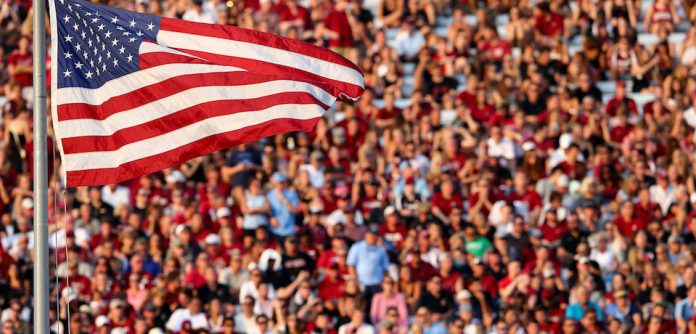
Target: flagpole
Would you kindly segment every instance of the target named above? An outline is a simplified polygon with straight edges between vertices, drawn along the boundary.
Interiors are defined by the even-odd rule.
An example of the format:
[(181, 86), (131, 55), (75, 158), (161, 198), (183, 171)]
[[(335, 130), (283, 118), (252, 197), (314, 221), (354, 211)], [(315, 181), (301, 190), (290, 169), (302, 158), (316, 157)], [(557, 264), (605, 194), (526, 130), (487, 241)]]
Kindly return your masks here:
[(50, 332), (49, 317), (49, 290), (48, 234), (47, 161), (47, 138), (46, 69), (46, 46), (45, 17), (46, 9), (44, 0), (33, 0), (33, 60), (34, 106), (33, 144), (34, 150), (34, 245), (34, 333), (46, 334)]

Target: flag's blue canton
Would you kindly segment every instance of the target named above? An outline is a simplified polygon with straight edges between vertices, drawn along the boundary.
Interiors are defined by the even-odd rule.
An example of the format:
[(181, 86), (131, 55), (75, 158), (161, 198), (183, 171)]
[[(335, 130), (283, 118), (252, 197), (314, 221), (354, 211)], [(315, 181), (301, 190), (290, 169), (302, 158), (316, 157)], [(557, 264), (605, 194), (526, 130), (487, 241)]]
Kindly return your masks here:
[(156, 41), (160, 21), (158, 17), (95, 4), (80, 0), (55, 0), (56, 17), (51, 19), (56, 20), (58, 34), (57, 67), (58, 87), (77, 87), (94, 88), (99, 87), (110, 80), (140, 70), (138, 50), (143, 40)]

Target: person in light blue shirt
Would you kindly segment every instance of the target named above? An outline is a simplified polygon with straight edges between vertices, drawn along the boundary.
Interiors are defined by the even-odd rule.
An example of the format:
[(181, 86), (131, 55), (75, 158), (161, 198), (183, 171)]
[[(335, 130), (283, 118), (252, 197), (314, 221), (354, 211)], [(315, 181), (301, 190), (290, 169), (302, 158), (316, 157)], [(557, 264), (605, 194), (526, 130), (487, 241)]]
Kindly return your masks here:
[(275, 172), (271, 179), (274, 185), (274, 189), (267, 194), (267, 198), (270, 204), (271, 210), (271, 233), (279, 239), (283, 239), (296, 234), (295, 225), (295, 217), (299, 203), (299, 198), (297, 194), (294, 190), (287, 188), (287, 179), (283, 173)]
[(243, 218), (242, 227), (244, 230), (245, 235), (253, 235), (255, 230), (259, 227), (268, 225), (268, 215), (270, 212), (270, 206), (268, 201), (261, 190), (261, 185), (259, 179), (252, 179), (249, 184), (248, 190), (245, 194), (244, 200), (241, 204), (241, 210), (243, 214)]
[(356, 243), (350, 248), (347, 258), (347, 262), (351, 276), (357, 278), (358, 282), (368, 290), (373, 290), (378, 291), (385, 272), (389, 265), (388, 255), (384, 247), (377, 244), (379, 237), (379, 228), (375, 225), (369, 226), (364, 240)]
[(578, 321), (582, 319), (585, 313), (589, 308), (593, 308), (596, 312), (597, 316), (597, 320), (601, 321), (603, 313), (600, 307), (595, 303), (589, 300), (589, 293), (586, 288), (581, 286), (577, 288), (576, 292), (576, 296), (577, 300), (576, 302), (568, 306), (565, 313), (565, 317)]
[[(422, 306), (416, 310), (413, 325), (419, 327), (423, 334), (447, 334), (447, 328), (439, 321), (437, 321), (437, 316), (433, 316), (426, 307)], [(413, 333), (412, 329), (409, 334)]]
[(687, 293), (687, 298), (682, 299), (676, 304), (674, 317), (677, 323), (678, 330), (682, 330), (686, 331), (688, 322), (695, 313), (694, 306), (694, 302), (696, 302), (696, 285), (692, 285), (689, 289)]

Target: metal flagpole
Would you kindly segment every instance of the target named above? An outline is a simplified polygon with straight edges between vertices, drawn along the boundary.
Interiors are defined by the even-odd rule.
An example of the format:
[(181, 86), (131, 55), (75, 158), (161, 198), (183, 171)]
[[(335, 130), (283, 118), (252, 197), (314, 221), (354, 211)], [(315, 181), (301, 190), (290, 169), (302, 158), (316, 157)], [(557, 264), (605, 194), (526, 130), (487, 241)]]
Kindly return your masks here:
[(45, 0), (33, 0), (33, 57), (34, 115), (33, 143), (34, 151), (34, 246), (34, 333), (44, 334), (49, 333), (49, 276), (48, 269), (49, 265), (48, 258), (48, 205), (47, 190), (48, 186), (47, 173), (47, 142), (46, 63), (47, 54), (46, 45), (45, 14), (46, 16)]

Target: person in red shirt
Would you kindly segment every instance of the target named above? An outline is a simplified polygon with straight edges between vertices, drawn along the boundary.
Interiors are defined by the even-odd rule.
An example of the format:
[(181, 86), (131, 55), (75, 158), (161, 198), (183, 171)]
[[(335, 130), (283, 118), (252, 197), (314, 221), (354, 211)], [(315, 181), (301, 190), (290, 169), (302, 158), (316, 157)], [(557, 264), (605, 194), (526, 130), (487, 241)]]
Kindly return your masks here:
[(615, 143), (619, 144), (623, 143), (624, 139), (630, 134), (633, 129), (632, 125), (628, 123), (627, 115), (626, 115), (625, 111), (620, 109), (616, 118), (616, 124), (611, 128), (610, 133), (610, 139)]
[(524, 202), (527, 206), (531, 216), (536, 216), (538, 213), (538, 211), (541, 207), (542, 201), (540, 196), (536, 191), (529, 187), (528, 179), (526, 175), (522, 173), (516, 173), (514, 179), (514, 186), (507, 198), (508, 201), (519, 201)]
[(456, 207), (462, 208), (463, 204), (463, 199), (460, 193), (455, 193), (453, 182), (448, 177), (440, 184), (440, 192), (435, 193), (432, 198), (432, 213), (444, 222), (448, 222), (448, 217), (452, 209)]
[(614, 224), (618, 229), (622, 236), (629, 238), (637, 231), (645, 229), (646, 225), (642, 220), (637, 218), (634, 211), (633, 203), (629, 201), (624, 201), (621, 206), (620, 215), (614, 220)]
[(607, 102), (605, 112), (607, 117), (612, 117), (616, 115), (620, 107), (622, 107), (626, 110), (633, 115), (637, 115), (637, 109), (635, 101), (634, 101), (626, 96), (626, 89), (625, 84), (622, 80), (616, 83), (615, 96)]
[(487, 122), (491, 116), (495, 115), (495, 107), (487, 101), (485, 88), (483, 86), (479, 86), (476, 91), (475, 99), (473, 104), (469, 107), (471, 116), (475, 120), (479, 122)]
[(345, 293), (345, 281), (340, 277), (339, 272), (339, 268), (338, 264), (334, 264), (327, 268), (325, 278), (321, 281), (317, 287), (318, 292), (318, 296), (324, 301), (332, 301), (337, 302)]
[(454, 293), (458, 287), (462, 282), (461, 275), (458, 271), (454, 270), (453, 264), (453, 260), (451, 255), (446, 255), (440, 259), (439, 275), (442, 279), (442, 287), (446, 292), (450, 293)]
[(486, 60), (493, 63), (502, 64), (505, 58), (511, 56), (512, 52), (512, 45), (506, 40), (500, 39), (496, 30), (491, 27), (489, 27), (484, 30), (483, 35), (484, 37), (477, 47), (483, 54)]
[(11, 53), (7, 59), (8, 71), (12, 81), (18, 84), (22, 87), (32, 86), (33, 60), (33, 55), (29, 50), (30, 41), (28, 37), (24, 36), (19, 40), (18, 49)]
[(560, 242), (560, 238), (566, 233), (567, 229), (566, 225), (558, 222), (556, 210), (554, 209), (550, 209), (546, 211), (546, 215), (544, 223), (540, 228), (544, 241), (548, 242), (548, 244), (555, 246)]
[(399, 108), (394, 105), (394, 96), (391, 94), (386, 94), (384, 97), (384, 107), (379, 109), (378, 110), (375, 115), (376, 120), (375, 121), (376, 125), (380, 127), (384, 127), (395, 124), (397, 117), (402, 115), (403, 113), (402, 109)]
[(310, 15), (308, 10), (297, 3), (297, 0), (285, 0), (285, 3), (278, 6), (277, 10), (280, 18), (280, 23), (279, 25), (281, 33), (286, 34), (288, 30), (292, 27), (296, 28), (301, 35), (304, 32), (312, 29), (312, 24)]
[(390, 242), (395, 249), (400, 249), (402, 244), (406, 238), (407, 232), (406, 226), (401, 222), (396, 210), (393, 206), (388, 206), (384, 211), (385, 223), (380, 226), (380, 233), (384, 238), (386, 240)]
[(328, 38), (328, 47), (339, 53), (346, 54), (347, 48), (352, 48), (354, 43), (353, 32), (349, 20), (350, 13), (348, 0), (337, 0), (333, 10), (327, 15), (323, 23), (323, 35)]
[(547, 2), (543, 2), (535, 7), (535, 29), (542, 35), (551, 38), (563, 33), (564, 25), (564, 17), (561, 15), (552, 11)]
[(634, 215), (636, 219), (642, 222), (642, 224), (646, 225), (653, 220), (654, 216), (655, 209), (657, 209), (658, 205), (650, 200), (649, 188), (645, 187), (642, 187), (639, 192), (638, 197), (638, 202), (634, 204)]
[(462, 101), (463, 105), (470, 108), (475, 105), (476, 101), (476, 93), (478, 85), (478, 79), (475, 75), (468, 78), (466, 85), (466, 89), (457, 95), (457, 100)]
[(580, 161), (580, 147), (575, 143), (571, 143), (565, 151), (565, 160), (557, 165), (562, 171), (566, 175), (573, 180), (581, 180), (587, 173), (587, 168), (585, 164)]

